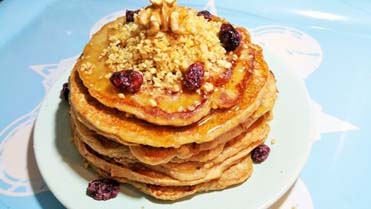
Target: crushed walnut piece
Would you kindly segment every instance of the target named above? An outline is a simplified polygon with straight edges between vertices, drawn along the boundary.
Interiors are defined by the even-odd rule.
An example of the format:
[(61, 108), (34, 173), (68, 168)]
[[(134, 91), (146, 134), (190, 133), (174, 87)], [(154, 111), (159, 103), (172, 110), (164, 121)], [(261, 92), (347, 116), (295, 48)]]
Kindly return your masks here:
[(92, 71), (95, 67), (95, 65), (89, 62), (85, 62), (87, 63), (83, 63), (81, 66), (81, 71), (83, 71), (85, 73), (89, 75), (92, 74)]
[(273, 138), (271, 141), (271, 145), (273, 145), (277, 143), (277, 139)]
[(148, 103), (149, 101), (149, 103), (152, 107), (156, 107), (157, 105), (157, 104), (156, 100), (152, 99), (149, 99)]
[(175, 4), (176, 0), (149, 0), (153, 4), (146, 8), (139, 11), (138, 15), (134, 16), (135, 23), (142, 27), (146, 29), (148, 35), (154, 35), (160, 31), (167, 31), (172, 30), (172, 26), (176, 22), (172, 19), (173, 13), (176, 15), (178, 12), (173, 12), (176, 10)]
[(202, 86), (202, 90), (203, 90), (208, 93), (212, 92), (214, 89), (214, 87), (212, 83), (207, 82)]

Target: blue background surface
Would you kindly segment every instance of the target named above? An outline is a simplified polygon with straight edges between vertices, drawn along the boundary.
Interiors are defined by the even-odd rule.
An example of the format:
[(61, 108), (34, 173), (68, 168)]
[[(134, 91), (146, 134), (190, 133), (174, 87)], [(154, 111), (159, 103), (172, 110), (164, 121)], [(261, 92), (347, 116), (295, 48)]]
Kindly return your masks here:
[[(313, 99), (322, 105), (325, 112), (355, 124), (360, 130), (353, 132), (327, 134), (321, 135), (321, 140), (314, 144), (311, 155), (301, 176), (311, 193), (315, 208), (322, 209), (334, 208), (339, 209), (371, 209), (371, 168), (370, 164), (371, 156), (371, 43), (371, 1), (362, 0), (352, 1), (329, 1), (311, 0), (298, 1), (282, 0), (254, 1), (232, 0), (226, 1), (216, 0), (218, 14), (226, 18), (235, 24), (251, 28), (263, 25), (281, 25), (296, 28), (309, 34), (320, 43), (323, 53), (322, 65), (306, 79), (308, 90)], [(146, 5), (148, 1), (90, 0), (42, 0), (36, 1), (14, 0), (0, 1), (0, 119), (0, 129), (37, 106), (46, 93), (41, 83), (42, 78), (30, 69), (30, 65), (44, 63), (57, 63), (62, 59), (79, 54), (89, 38), (90, 29), (97, 20), (110, 13), (128, 8), (138, 8)], [(44, 192), (35, 196), (23, 197), (11, 197), (0, 194), (0, 208), (18, 209), (23, 208), (64, 208), (53, 196), (50, 192)], [(327, 12), (343, 17), (344, 21), (317, 19), (302, 15), (298, 11), (309, 10)], [(180, 1), (177, 3), (202, 9), (207, 1)], [(249, 18), (239, 18), (240, 14)]]

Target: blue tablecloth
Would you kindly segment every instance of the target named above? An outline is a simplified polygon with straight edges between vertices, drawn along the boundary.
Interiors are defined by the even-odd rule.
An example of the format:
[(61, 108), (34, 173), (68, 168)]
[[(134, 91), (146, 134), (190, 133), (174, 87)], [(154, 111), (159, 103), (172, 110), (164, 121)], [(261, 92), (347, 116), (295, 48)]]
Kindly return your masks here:
[[(305, 168), (292, 190), (272, 208), (325, 209), (367, 209), (371, 208), (371, 110), (371, 1), (352, 0), (325, 1), (315, 0), (294, 1), (286, 0), (251, 1), (237, 0), (224, 1), (220, 0), (198, 0), (194, 1), (179, 1), (179, 3), (201, 9), (206, 8), (228, 19), (236, 25), (249, 27), (254, 41), (273, 51), (296, 70), (298, 75), (305, 81), (317, 119), (317, 132), (313, 134), (313, 149)], [(32, 128), (40, 103), (50, 87), (62, 72), (60, 66), (70, 58), (79, 54), (92, 33), (102, 24), (119, 15), (126, 9), (134, 9), (146, 5), (148, 1), (90, 0), (40, 0), (36, 1), (12, 0), (0, 1), (0, 172), (0, 208), (19, 209), (23, 208), (36, 209), (49, 209), (64, 208), (48, 190), (37, 169), (32, 148)]]

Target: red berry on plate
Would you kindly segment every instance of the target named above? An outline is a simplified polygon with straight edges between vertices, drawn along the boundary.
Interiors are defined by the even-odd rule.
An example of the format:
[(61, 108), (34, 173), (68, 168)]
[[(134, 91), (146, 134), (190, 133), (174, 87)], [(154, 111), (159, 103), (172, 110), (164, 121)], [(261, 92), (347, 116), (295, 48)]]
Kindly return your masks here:
[(89, 182), (88, 187), (86, 191), (86, 194), (96, 200), (107, 200), (116, 197), (119, 191), (119, 183), (113, 180), (107, 179), (100, 179), (98, 180), (94, 180)]
[(261, 163), (265, 161), (268, 157), (270, 152), (270, 148), (267, 145), (263, 144), (257, 147), (252, 151), (251, 156), (254, 163)]
[(61, 91), (61, 97), (65, 99), (65, 101), (67, 101), (68, 103), (68, 99), (70, 90), (68, 84), (69, 83), (64, 83)]

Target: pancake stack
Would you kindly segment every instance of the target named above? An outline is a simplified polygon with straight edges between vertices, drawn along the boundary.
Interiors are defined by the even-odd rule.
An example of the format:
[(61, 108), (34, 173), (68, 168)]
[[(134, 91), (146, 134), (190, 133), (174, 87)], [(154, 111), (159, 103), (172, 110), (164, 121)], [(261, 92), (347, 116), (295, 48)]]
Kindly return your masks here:
[(263, 58), (261, 47), (251, 43), (248, 31), (240, 27), (234, 27), (225, 20), (205, 12), (199, 12), (189, 8), (177, 6), (173, 0), (151, 0), (152, 5), (137, 11), (127, 11), (126, 15), (106, 25), (92, 37), (77, 62), (69, 78), (70, 95), (69, 100), (74, 142), (80, 154), (99, 175), (108, 178), (132, 185), (141, 191), (156, 198), (166, 200), (175, 200), (200, 192), (223, 189), (240, 183), (251, 177), (253, 166), (250, 154), (253, 149), (264, 143), (270, 130), (268, 122), (272, 119), (272, 111), (277, 93), (275, 80)]

